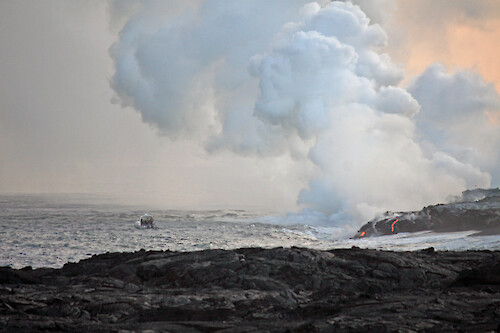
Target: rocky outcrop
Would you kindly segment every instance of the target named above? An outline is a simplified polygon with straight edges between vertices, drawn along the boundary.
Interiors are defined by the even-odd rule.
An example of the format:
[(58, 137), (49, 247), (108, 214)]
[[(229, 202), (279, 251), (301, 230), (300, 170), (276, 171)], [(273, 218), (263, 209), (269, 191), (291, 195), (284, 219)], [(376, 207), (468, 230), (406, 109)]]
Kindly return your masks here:
[(500, 252), (481, 251), (459, 252), (435, 252), (432, 248), (416, 252), (390, 252), (355, 248), (323, 251), (300, 248), (246, 248), (235, 250), (209, 250), (197, 252), (162, 252), (108, 253), (75, 263), (66, 264), (62, 269), (22, 269), (0, 268), (0, 329), (9, 332), (32, 332), (49, 331), (82, 332), (108, 331), (189, 332), (418, 332), (485, 332), (497, 330), (500, 323)]
[(361, 227), (354, 237), (357, 238), (395, 234), (403, 232), (415, 232), (429, 230), (439, 232), (446, 232), (475, 230), (482, 234), (500, 234), (500, 189), (477, 189), (463, 192), (462, 196), (458, 198), (454, 198), (452, 203), (434, 205), (423, 208), (421, 211), (407, 212), (387, 212), (383, 217), (374, 219)]

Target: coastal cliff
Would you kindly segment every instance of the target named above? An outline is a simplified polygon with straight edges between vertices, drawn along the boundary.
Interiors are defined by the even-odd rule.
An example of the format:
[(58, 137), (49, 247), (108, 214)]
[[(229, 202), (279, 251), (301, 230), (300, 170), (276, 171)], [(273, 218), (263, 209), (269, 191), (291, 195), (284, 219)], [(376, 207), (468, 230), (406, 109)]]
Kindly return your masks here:
[(476, 189), (463, 192), (462, 196), (457, 198), (453, 198), (451, 203), (434, 205), (428, 206), (419, 211), (405, 212), (387, 212), (382, 216), (370, 221), (361, 227), (354, 237), (357, 238), (395, 234), (403, 232), (433, 231), (438, 232), (451, 232), (473, 230), (477, 231), (479, 235), (494, 234), (500, 234), (500, 189)]

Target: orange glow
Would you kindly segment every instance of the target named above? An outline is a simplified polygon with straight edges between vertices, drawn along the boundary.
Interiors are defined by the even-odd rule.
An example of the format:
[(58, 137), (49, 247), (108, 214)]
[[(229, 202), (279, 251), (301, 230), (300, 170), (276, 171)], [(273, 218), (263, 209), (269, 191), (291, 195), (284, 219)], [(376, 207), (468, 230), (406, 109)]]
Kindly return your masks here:
[(487, 110), (486, 114), (488, 118), (490, 124), (491, 124), (495, 126), (500, 126), (500, 112), (488, 112)]
[(360, 237), (364, 237), (365, 236), (365, 232), (362, 232), (360, 235)]
[[(474, 18), (463, 16), (455, 16), (448, 19), (436, 21), (428, 17), (428, 7), (432, 1), (398, 1), (398, 10), (394, 19), (396, 29), (390, 32), (388, 52), (395, 61), (405, 64), (406, 80), (408, 85), (412, 77), (419, 75), (431, 64), (437, 62), (442, 63), (451, 72), (462, 69), (472, 69), (480, 73), (486, 81), (494, 84), (496, 89), (500, 94), (500, 62), (498, 61), (500, 53), (500, 45), (497, 40), (500, 35), (500, 20), (497, 15), (486, 15), (488, 17)], [(393, 42), (401, 38), (401, 30), (406, 32), (407, 43), (405, 47)], [(498, 0), (489, 0), (492, 9), (498, 11)], [(421, 24), (427, 20), (428, 24)]]
[(500, 64), (497, 59), (500, 53), (500, 46), (498, 43), (498, 37), (500, 34), (500, 24), (499, 20), (484, 20), (480, 27), (470, 25), (456, 24), (452, 24), (448, 26), (449, 48), (449, 62), (463, 68), (471, 68), (477, 71), (484, 77), (486, 82), (492, 82), (495, 86), (498, 92), (500, 92)]
[(391, 227), (391, 231), (394, 233), (394, 226), (398, 221), (398, 219), (397, 219), (392, 223)]

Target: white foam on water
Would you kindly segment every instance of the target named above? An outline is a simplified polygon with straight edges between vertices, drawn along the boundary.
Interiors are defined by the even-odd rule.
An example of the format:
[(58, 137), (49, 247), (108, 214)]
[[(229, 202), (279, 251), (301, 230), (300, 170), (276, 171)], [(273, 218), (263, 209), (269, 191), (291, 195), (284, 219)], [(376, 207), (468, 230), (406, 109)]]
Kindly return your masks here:
[(83, 204), (58, 200), (50, 200), (44, 196), (0, 196), (2, 207), (0, 211), (0, 240), (2, 247), (0, 254), (0, 266), (9, 266), (19, 268), (26, 266), (39, 267), (60, 267), (69, 261), (75, 262), (93, 255), (108, 252), (136, 251), (141, 249), (152, 250), (192, 251), (208, 249), (231, 249), (245, 247), (289, 247), (293, 246), (323, 249), (359, 247), (401, 251), (410, 251), (431, 247), (437, 250), (461, 250), (478, 249), (500, 250), (500, 235), (488, 236), (476, 236), (474, 231), (449, 233), (418, 232), (359, 239), (348, 239), (355, 233), (345, 227), (331, 227), (296, 224), (270, 223), (270, 217), (254, 212), (217, 210), (200, 212), (190, 211), (155, 210), (147, 212), (154, 216), (157, 229), (135, 229), (135, 220), (145, 212), (134, 207)]

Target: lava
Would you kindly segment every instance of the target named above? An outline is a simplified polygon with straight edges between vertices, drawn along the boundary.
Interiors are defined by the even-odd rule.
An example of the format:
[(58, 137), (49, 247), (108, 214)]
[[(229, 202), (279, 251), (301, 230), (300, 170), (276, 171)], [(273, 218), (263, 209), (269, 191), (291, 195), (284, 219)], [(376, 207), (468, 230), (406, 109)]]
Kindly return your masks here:
[(396, 219), (392, 224), (391, 226), (391, 230), (394, 234), (394, 229), (395, 231), (394, 226), (398, 221), (400, 219)]
[(365, 236), (365, 232), (363, 231), (360, 235), (360, 237), (364, 237)]

